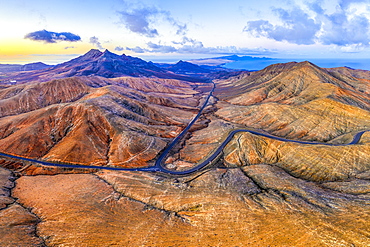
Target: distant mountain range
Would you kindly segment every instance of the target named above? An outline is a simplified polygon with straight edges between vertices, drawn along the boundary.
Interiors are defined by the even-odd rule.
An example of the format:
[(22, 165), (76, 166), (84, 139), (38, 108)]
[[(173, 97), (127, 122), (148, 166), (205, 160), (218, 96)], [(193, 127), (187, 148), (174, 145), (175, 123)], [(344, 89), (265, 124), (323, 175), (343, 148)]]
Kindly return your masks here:
[[(99, 76), (107, 78), (114, 78), (126, 76), (137, 77), (148, 77), (168, 79), (176, 79), (190, 81), (203, 81), (220, 77), (224, 78), (230, 72), (230, 76), (235, 75), (236, 71), (217, 67), (209, 67), (205, 68), (188, 62), (181, 61), (174, 65), (164, 64), (155, 64), (151, 62), (147, 62), (139, 58), (125, 55), (117, 55), (107, 50), (103, 52), (93, 49), (81, 56), (61, 64), (55, 66), (51, 66), (39, 63), (20, 66), (14, 68), (4, 65), (4, 72), (9, 73), (0, 81), (7, 83), (22, 83), (32, 81), (47, 81), (52, 79), (56, 79), (75, 76)], [(218, 73), (221, 69), (222, 73)]]
[(171, 71), (175, 73), (181, 73), (179, 74), (188, 73), (192, 74), (197, 73), (201, 73), (199, 74), (206, 73), (210, 73), (211, 71), (211, 69), (205, 68), (202, 67), (192, 63), (180, 60), (178, 63), (174, 64), (156, 64), (159, 66), (166, 69)]
[[(210, 58), (206, 58), (189, 60), (187, 61), (203, 67), (206, 66), (217, 66), (221, 68), (239, 70), (257, 71), (265, 68), (268, 66), (279, 63), (298, 62), (302, 62), (308, 59), (306, 58), (281, 58), (259, 57), (231, 55), (229, 56), (225, 56)], [(308, 60), (319, 66), (324, 68), (347, 67), (355, 69), (370, 70), (370, 59), (359, 59), (337, 58), (313, 58)]]
[(264, 57), (256, 57), (246, 56), (230, 55), (228, 56), (224, 56), (212, 58), (206, 58), (189, 60), (188, 62), (201, 66), (223, 66), (227, 64), (238, 62), (255, 62), (268, 61), (272, 61), (275, 59)]
[(217, 79), (224, 79), (241, 74), (247, 72), (244, 70), (236, 70), (225, 68), (220, 66), (200, 65), (195, 64), (190, 62), (180, 60), (177, 64), (155, 64), (162, 68), (170, 71), (177, 74), (200, 78)]
[(48, 65), (41, 62), (37, 62), (35, 63), (31, 63), (23, 65), (19, 64), (0, 64), (0, 72), (12, 72), (29, 71), (45, 69), (53, 66), (49, 65)]

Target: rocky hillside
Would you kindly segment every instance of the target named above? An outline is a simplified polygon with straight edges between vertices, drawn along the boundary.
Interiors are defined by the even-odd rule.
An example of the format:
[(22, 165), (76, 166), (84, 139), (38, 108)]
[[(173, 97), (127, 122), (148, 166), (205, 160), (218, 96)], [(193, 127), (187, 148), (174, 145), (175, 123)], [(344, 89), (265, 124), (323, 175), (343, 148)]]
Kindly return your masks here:
[[(24, 84), (8, 87), (0, 91), (1, 98), (0, 141), (1, 151), (22, 156), (82, 164), (94, 164), (117, 165), (131, 167), (147, 165), (147, 161), (154, 159), (159, 151), (179, 132), (196, 113), (201, 95), (193, 89), (194, 85), (182, 81), (172, 80), (123, 77), (112, 79), (108, 79), (100, 77), (72, 77), (40, 83)], [(88, 154), (81, 157), (81, 153)]]
[[(200, 162), (217, 148), (231, 130), (236, 129), (248, 129), (292, 140), (307, 141), (326, 144), (345, 144), (351, 142), (355, 134), (361, 131), (370, 130), (370, 96), (367, 92), (370, 84), (364, 71), (354, 71), (348, 68), (322, 69), (308, 62), (298, 63), (278, 64), (270, 66), (263, 70), (242, 75), (218, 82), (214, 95), (218, 100), (214, 111), (206, 116), (210, 121), (207, 128), (194, 132), (184, 147), (180, 150), (177, 163), (187, 167), (192, 163)], [(331, 181), (352, 178), (368, 170), (370, 158), (369, 133), (365, 132), (359, 145), (341, 146), (311, 145), (280, 141), (247, 133), (238, 133), (224, 149), (223, 164), (232, 167), (248, 166), (262, 163), (280, 167), (296, 177), (314, 181)]]
[(220, 83), (215, 95), (221, 99), (218, 105), (219, 109), (216, 113), (219, 117), (229, 121), (258, 129), (262, 129), (272, 134), (290, 139), (298, 139), (315, 141), (328, 141), (346, 133), (369, 129), (370, 125), (370, 96), (366, 92), (370, 89), (370, 85), (366, 79), (352, 77), (351, 81), (339, 76), (333, 76), (328, 70), (322, 69), (308, 62), (299, 63), (279, 64), (270, 66), (265, 69), (240, 78), (234, 78)]

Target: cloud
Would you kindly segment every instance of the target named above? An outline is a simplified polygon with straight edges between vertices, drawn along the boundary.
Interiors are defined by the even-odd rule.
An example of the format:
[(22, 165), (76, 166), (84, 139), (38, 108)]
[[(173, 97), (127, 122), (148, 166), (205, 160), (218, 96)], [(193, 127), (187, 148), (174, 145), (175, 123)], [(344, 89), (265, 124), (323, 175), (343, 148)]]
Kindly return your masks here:
[(158, 9), (152, 8), (143, 8), (139, 9), (136, 9), (127, 11), (123, 11), (119, 12), (121, 14), (121, 18), (126, 27), (127, 28), (131, 31), (135, 33), (138, 33), (148, 37), (154, 37), (158, 35), (158, 33), (157, 29), (153, 28), (150, 27), (150, 18), (151, 18), (159, 13)]
[[(369, 20), (370, 12), (369, 8), (366, 8), (368, 1), (360, 0), (340, 0), (334, 12), (328, 13), (322, 6), (322, 1), (318, 0), (313, 2), (308, 3), (304, 6), (293, 5), (291, 9), (276, 8), (272, 11), (279, 19), (283, 23), (279, 25), (263, 19), (246, 22), (248, 23), (244, 28), (244, 32), (257, 37), (264, 37), (278, 41), (288, 41), (286, 42), (302, 45), (316, 44), (332, 45), (348, 47), (368, 46), (370, 41), (370, 22)], [(366, 11), (368, 13), (356, 13), (356, 9), (353, 8), (359, 4), (359, 8)]]
[(94, 46), (101, 50), (104, 49), (101, 44), (98, 38), (94, 36), (92, 37), (90, 37), (89, 43), (93, 44)]
[(307, 13), (300, 9), (296, 7), (291, 10), (285, 10), (280, 8), (274, 9), (274, 13), (281, 19), (284, 25), (274, 25), (266, 20), (249, 21), (245, 27), (244, 26), (244, 31), (253, 35), (257, 37), (265, 37), (279, 41), (287, 41), (291, 43), (300, 44), (304, 44), (306, 45), (315, 43), (316, 33), (321, 29), (321, 25), (316, 23), (313, 19), (309, 17)]
[(63, 48), (67, 50), (68, 49), (74, 49), (76, 47), (72, 46), (68, 46)]
[(147, 44), (150, 49), (151, 52), (168, 53), (176, 53), (174, 52), (181, 53), (209, 53), (209, 52), (211, 48), (208, 48), (204, 47), (203, 43), (197, 40), (183, 36), (181, 41), (178, 42), (174, 41), (172, 42), (175, 46), (156, 44), (149, 42)]
[(161, 12), (165, 14), (166, 18), (166, 19), (176, 30), (176, 34), (179, 35), (185, 35), (187, 31), (187, 26), (186, 24), (182, 24), (177, 21), (171, 16), (170, 12)]
[(233, 54), (248, 55), (270, 55), (274, 53), (273, 51), (266, 49), (258, 48), (256, 49), (238, 48), (234, 46), (205, 47), (202, 42), (192, 39), (186, 38), (185, 36), (186, 43), (178, 42), (180, 43), (174, 42), (177, 46), (167, 45), (163, 45), (159, 43), (147, 42), (147, 48), (137, 47), (139, 46), (133, 47), (135, 48), (126, 47), (126, 50), (132, 51), (136, 53), (160, 53), (165, 54), (169, 53), (192, 54), (210, 54), (229, 55)]
[(136, 53), (141, 53), (150, 52), (146, 49), (142, 48), (138, 46), (137, 46), (133, 48), (127, 47), (126, 46), (126, 50), (132, 51)]
[(153, 26), (158, 23), (159, 20), (163, 20), (171, 25), (174, 29), (177, 35), (184, 35), (187, 30), (187, 25), (179, 22), (172, 17), (170, 12), (168, 11), (161, 10), (155, 7), (149, 7), (133, 8), (128, 5), (127, 10), (117, 12), (120, 14), (121, 20), (125, 27), (131, 31), (150, 38), (155, 37), (159, 35), (159, 31)]
[[(323, 44), (328, 45), (334, 44), (340, 46), (346, 46), (357, 45), (368, 46), (370, 41), (370, 23), (368, 17), (364, 15), (351, 15), (350, 6), (347, 2), (342, 4), (340, 4), (341, 8), (338, 8), (336, 12), (331, 14), (326, 14), (324, 13), (318, 16), (323, 20), (323, 28), (322, 32), (318, 37)], [(359, 2), (357, 1), (351, 1), (354, 2)]]
[(77, 42), (81, 40), (81, 37), (75, 34), (68, 32), (63, 32), (59, 33), (55, 32), (51, 32), (46, 30), (42, 30), (40, 31), (32, 32), (25, 35), (24, 39), (29, 39), (35, 41), (42, 41), (46, 43), (55, 43), (59, 41)]
[(123, 47), (119, 46), (115, 47), (115, 50), (118, 51), (123, 51), (125, 49)]
[(179, 50), (172, 46), (156, 44), (151, 42), (148, 42), (147, 44), (150, 49), (149, 51), (151, 52), (162, 53), (173, 53), (178, 51)]
[(339, 3), (338, 3), (341, 8), (344, 9), (348, 8), (351, 5), (349, 4), (356, 3), (363, 3), (368, 4), (370, 3), (366, 0), (339, 0)]
[(172, 41), (173, 44), (179, 45), (183, 45), (187, 43), (188, 43), (195, 44), (200, 42), (194, 39), (190, 38), (189, 38), (185, 36), (183, 36), (181, 41)]
[(345, 53), (359, 53), (363, 51), (364, 50), (364, 46), (363, 45), (351, 44), (353, 45), (348, 45), (339, 47), (340, 50)]

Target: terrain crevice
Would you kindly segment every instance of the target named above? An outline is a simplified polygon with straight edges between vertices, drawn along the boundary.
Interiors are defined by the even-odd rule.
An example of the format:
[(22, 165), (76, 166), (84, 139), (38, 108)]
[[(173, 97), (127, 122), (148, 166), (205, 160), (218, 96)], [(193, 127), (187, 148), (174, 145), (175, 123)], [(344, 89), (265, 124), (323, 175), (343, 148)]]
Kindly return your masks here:
[(13, 190), (17, 185), (17, 178), (12, 172), (0, 167), (0, 234), (2, 238), (0, 246), (37, 246), (42, 247), (46, 246), (43, 238), (40, 237), (37, 232), (37, 227), (41, 220), (37, 215), (33, 213), (31, 209), (23, 206), (13, 194)]
[[(164, 213), (169, 217), (173, 216), (178, 218), (183, 221), (183, 222), (188, 224), (190, 223), (188, 219), (183, 217), (178, 214), (179, 212), (168, 210), (164, 209), (166, 208), (161, 208), (147, 202), (142, 201), (131, 197), (127, 195), (123, 192), (118, 190), (117, 189), (114, 184), (109, 183), (109, 182), (102, 177), (96, 174), (94, 174), (94, 176), (108, 185), (114, 189), (115, 193), (119, 194), (119, 197), (123, 197), (135, 202), (137, 202), (145, 206), (144, 207), (144, 208), (150, 210), (156, 210)], [(115, 200), (119, 200), (119, 198), (115, 198)]]
[(18, 201), (18, 198), (17, 198), (15, 203), (23, 208), (36, 219), (34, 224), (34, 228), (31, 234), (35, 236), (35, 238), (39, 239), (40, 240), (40, 244), (36, 246), (43, 247), (48, 247), (46, 244), (45, 239), (49, 238), (47, 236), (43, 237), (38, 234), (38, 225), (43, 222), (41, 218), (36, 214), (33, 212), (33, 208), (29, 208), (24, 205)]

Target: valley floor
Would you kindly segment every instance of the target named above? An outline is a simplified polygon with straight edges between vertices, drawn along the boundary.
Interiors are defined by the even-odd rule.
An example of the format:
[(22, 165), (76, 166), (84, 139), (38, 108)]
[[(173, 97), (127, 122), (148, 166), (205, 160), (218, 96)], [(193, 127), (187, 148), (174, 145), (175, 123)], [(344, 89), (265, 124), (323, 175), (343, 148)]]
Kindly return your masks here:
[(0, 211), (1, 223), (2, 246), (191, 246), (366, 246), (369, 242), (370, 198), (367, 191), (370, 187), (370, 180), (361, 180), (364, 191), (343, 194), (332, 188), (293, 177), (277, 167), (261, 164), (240, 169), (214, 169), (197, 176), (174, 179), (148, 173), (134, 172), (115, 172), (107, 171), (90, 174), (70, 174), (23, 176), (17, 179), (14, 188), (9, 184), (15, 179), (6, 170), (2, 168), (2, 186), (11, 190), (11, 194), (5, 204), (11, 203)]

